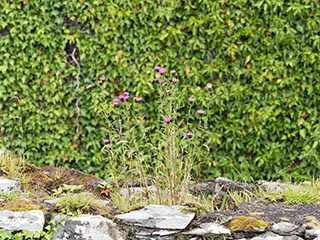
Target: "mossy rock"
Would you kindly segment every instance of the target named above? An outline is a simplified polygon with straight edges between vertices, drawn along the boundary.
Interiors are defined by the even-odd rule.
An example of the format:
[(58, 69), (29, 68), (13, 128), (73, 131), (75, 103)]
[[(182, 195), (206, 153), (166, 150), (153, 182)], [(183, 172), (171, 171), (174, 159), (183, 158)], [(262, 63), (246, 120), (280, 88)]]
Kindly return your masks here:
[(268, 223), (265, 222), (265, 221), (257, 219), (257, 218), (246, 216), (236, 216), (230, 223), (230, 229), (232, 232), (241, 231), (264, 231), (267, 227), (268, 229)]

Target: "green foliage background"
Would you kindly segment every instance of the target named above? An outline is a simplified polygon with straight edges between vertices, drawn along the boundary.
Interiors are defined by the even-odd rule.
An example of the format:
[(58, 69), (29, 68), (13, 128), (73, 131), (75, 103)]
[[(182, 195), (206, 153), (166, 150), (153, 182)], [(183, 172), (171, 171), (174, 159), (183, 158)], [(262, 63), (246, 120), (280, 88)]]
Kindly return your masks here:
[[(191, 96), (196, 99), (195, 106), (204, 107), (209, 124), (202, 133), (211, 151), (201, 166), (203, 177), (224, 176), (241, 180), (286, 178), (301, 180), (320, 176), (319, 146), (320, 130), (319, 120), (320, 62), (320, 0), (228, 0), (218, 1), (206, 0), (186, 1), (162, 0), (134, 0), (130, 1), (100, 0), (70, 0), (66, 1), (36, 0), (5, 0), (0, 2), (0, 141), (5, 147), (19, 152), (30, 162), (40, 165), (54, 165), (74, 167), (103, 176), (105, 163), (102, 140), (109, 134), (103, 115), (98, 112), (104, 103), (110, 103), (115, 96), (123, 91), (129, 91), (131, 95), (144, 97), (150, 119), (157, 119), (153, 79), (153, 67), (157, 65), (176, 70), (180, 76), (181, 100)], [(80, 71), (70, 55), (76, 46), (76, 59), (80, 64)], [(205, 87), (209, 82), (214, 85), (209, 95)], [(103, 75), (107, 78), (101, 86), (97, 79)], [(76, 103), (79, 99), (80, 116), (77, 118)], [(92, 92), (86, 89), (89, 84), (93, 85)]]

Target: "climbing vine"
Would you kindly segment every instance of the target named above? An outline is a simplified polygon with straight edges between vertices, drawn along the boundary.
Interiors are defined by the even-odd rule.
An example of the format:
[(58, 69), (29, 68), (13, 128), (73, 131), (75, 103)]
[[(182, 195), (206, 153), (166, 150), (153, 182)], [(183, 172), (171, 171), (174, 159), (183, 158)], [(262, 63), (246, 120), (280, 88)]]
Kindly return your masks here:
[[(61, 165), (73, 167), (104, 176), (105, 153), (101, 150), (109, 130), (100, 111), (102, 106), (128, 90), (132, 96), (142, 96), (145, 101), (146, 114), (150, 119), (157, 118), (152, 70), (157, 65), (176, 70), (180, 81), (181, 98), (194, 97), (196, 106), (204, 106), (209, 120), (207, 130), (201, 134), (208, 140), (211, 153), (201, 164), (203, 177), (227, 176), (236, 179), (243, 178), (247, 180), (262, 178), (268, 179), (289, 177), (296, 180), (306, 179), (320, 174), (319, 143), (320, 134), (319, 121), (319, 93), (320, 60), (319, 53), (320, 45), (319, 28), (320, 15), (319, 0), (289, 1), (268, 0), (200, 1), (178, 1), (170, 0), (160, 1), (142, 0), (124, 1), (82, 0), (60, 1), (41, 0), (1, 1), (0, 28), (0, 141), (3, 146), (19, 153), (30, 162), (40, 165)], [(206, 87), (209, 82), (213, 86), (209, 96)]]

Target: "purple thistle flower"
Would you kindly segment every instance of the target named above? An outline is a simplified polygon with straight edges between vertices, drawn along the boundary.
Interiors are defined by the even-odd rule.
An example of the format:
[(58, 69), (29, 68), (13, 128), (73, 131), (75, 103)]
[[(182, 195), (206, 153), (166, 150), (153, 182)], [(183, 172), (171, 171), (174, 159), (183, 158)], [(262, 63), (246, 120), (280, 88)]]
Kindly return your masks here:
[(157, 77), (155, 77), (154, 80), (154, 82), (158, 83), (159, 82), (159, 78)]
[(194, 101), (194, 99), (190, 97), (189, 99), (188, 97), (188, 102), (191, 103), (195, 102)]
[(200, 115), (204, 115), (205, 113), (205, 111), (200, 109), (199, 111), (198, 109), (197, 113)]
[(171, 118), (167, 117), (165, 119), (164, 117), (164, 121), (167, 123), (170, 123), (171, 122)]
[(140, 97), (135, 97), (134, 100), (135, 102), (139, 103), (143, 101), (144, 100)]
[(206, 86), (208, 90), (212, 90), (212, 84), (210, 83), (209, 82)]
[(110, 139), (106, 138), (103, 140), (104, 144), (106, 144), (106, 145), (110, 143)]
[(131, 95), (124, 95), (124, 98), (122, 98), (126, 101), (129, 100), (130, 96)]
[(153, 69), (158, 72), (161, 68), (160, 66), (157, 66)]
[(187, 135), (187, 137), (191, 138), (195, 135), (191, 132), (188, 132)]
[(160, 68), (159, 71), (159, 72), (162, 76), (165, 72), (165, 68)]
[(125, 92), (120, 96), (118, 97), (122, 100), (126, 100), (125, 101), (129, 100), (130, 96), (130, 93), (129, 92)]
[(105, 77), (105, 76), (100, 76), (99, 79), (99, 81), (103, 82), (103, 80), (104, 82), (106, 78)]
[(116, 107), (117, 106), (119, 105), (121, 100), (119, 98), (115, 98), (113, 101), (113, 103)]
[(125, 96), (124, 95), (120, 95), (119, 98), (120, 101), (124, 100)]
[(87, 87), (87, 90), (91, 91), (92, 89), (92, 85), (90, 83)]
[(171, 70), (170, 72), (174, 77), (176, 75), (176, 71), (175, 70)]

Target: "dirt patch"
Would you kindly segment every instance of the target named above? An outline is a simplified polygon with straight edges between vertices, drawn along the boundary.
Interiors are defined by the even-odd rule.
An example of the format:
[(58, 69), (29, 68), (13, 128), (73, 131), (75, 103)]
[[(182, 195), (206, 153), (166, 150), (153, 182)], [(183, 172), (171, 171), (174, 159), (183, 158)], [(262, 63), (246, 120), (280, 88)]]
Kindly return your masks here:
[(99, 184), (103, 181), (100, 179), (92, 175), (87, 174), (75, 169), (71, 169), (60, 167), (36, 167), (29, 164), (24, 170), (25, 185), (23, 183), (24, 190), (35, 192), (39, 193), (40, 195), (44, 194), (53, 195), (54, 191), (65, 184), (70, 185), (74, 185), (83, 186), (82, 191), (97, 192), (99, 188)]

